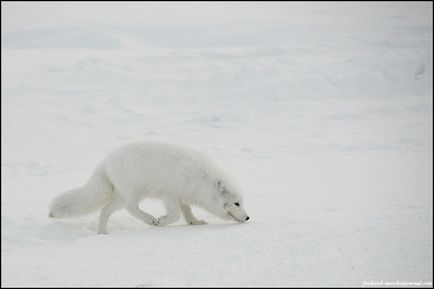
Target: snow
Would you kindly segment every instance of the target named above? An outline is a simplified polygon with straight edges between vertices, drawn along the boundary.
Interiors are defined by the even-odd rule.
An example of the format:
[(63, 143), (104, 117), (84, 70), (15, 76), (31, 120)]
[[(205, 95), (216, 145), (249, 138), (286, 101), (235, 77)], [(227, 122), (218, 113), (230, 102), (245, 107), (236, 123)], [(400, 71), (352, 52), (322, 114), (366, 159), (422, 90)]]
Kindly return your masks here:
[[(370, 281), (432, 282), (432, 173), (433, 129), (432, 52), (432, 2), (371, 3), (152, 3), (2, 2), (2, 286), (107, 286), (140, 287), (171, 286), (361, 286)], [(130, 216), (125, 210), (117, 212), (109, 219), (108, 235), (96, 235), (97, 214), (69, 220), (48, 219), (48, 204), (57, 194), (84, 183), (100, 160), (117, 147), (132, 141), (162, 141), (190, 146), (203, 151), (228, 171), (243, 189), (249, 221), (243, 225), (222, 221), (198, 208), (194, 208), (195, 216), (208, 221), (210, 225), (188, 226), (181, 220), (167, 227), (151, 227)], [(161, 202), (145, 200), (140, 207), (157, 217), (165, 213)]]

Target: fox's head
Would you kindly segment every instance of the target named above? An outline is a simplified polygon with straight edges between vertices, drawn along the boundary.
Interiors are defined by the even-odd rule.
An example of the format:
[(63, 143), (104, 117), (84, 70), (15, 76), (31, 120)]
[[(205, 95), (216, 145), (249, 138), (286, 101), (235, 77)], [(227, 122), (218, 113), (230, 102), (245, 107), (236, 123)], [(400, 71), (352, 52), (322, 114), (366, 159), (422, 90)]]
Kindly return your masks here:
[(218, 201), (216, 205), (216, 210), (221, 218), (228, 220), (233, 220), (239, 222), (245, 222), (250, 219), (243, 207), (243, 201), (241, 196), (234, 187), (233, 188), (221, 180), (218, 180), (215, 187)]

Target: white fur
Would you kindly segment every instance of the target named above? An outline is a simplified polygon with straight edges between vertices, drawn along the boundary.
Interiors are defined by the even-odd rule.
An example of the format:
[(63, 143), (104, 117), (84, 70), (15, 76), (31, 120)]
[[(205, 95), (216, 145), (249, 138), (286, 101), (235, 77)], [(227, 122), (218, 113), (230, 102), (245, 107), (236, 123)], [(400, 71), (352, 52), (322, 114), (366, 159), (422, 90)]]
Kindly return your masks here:
[[(134, 216), (151, 225), (163, 226), (177, 221), (182, 213), (187, 223), (194, 225), (207, 223), (194, 218), (190, 205), (199, 206), (224, 219), (234, 219), (240, 222), (246, 221), (248, 217), (243, 209), (243, 204), (239, 192), (230, 179), (206, 157), (195, 151), (185, 148), (169, 144), (157, 143), (133, 143), (120, 148), (104, 159), (84, 186), (65, 192), (53, 200), (50, 206), (50, 217), (58, 218), (78, 216), (101, 209), (98, 232), (105, 233), (108, 219), (113, 212), (125, 207)], [(139, 206), (140, 201), (149, 197), (162, 199), (166, 207), (167, 214), (157, 219), (141, 210)]]

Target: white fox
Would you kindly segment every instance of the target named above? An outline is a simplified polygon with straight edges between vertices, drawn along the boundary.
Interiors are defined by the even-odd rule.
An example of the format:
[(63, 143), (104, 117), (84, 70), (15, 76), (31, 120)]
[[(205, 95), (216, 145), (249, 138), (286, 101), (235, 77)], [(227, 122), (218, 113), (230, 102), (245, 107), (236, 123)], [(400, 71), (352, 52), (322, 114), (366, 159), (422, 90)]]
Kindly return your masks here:
[[(105, 158), (97, 168), (84, 186), (70, 190), (56, 197), (50, 205), (50, 217), (57, 218), (80, 216), (100, 209), (98, 233), (105, 235), (108, 219), (112, 213), (125, 207), (131, 214), (149, 225), (163, 226), (177, 221), (180, 217), (182, 212), (187, 223), (193, 225), (206, 224), (205, 221), (196, 219), (192, 212), (190, 205), (196, 205), (224, 219), (244, 222), (249, 219), (243, 208), (243, 202), (239, 191), (230, 179), (206, 157), (195, 151), (174, 145), (161, 143), (133, 143), (120, 148)], [(164, 203), (167, 210), (167, 214), (157, 219), (139, 208), (140, 201), (146, 197), (153, 198), (160, 198)]]

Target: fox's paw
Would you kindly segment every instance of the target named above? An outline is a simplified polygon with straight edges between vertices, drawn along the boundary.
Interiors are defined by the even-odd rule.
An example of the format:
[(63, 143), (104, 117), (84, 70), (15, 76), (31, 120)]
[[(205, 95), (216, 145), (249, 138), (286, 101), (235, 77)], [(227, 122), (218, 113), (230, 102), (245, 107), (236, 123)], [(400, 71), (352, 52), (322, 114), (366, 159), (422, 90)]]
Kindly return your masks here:
[(167, 225), (167, 221), (164, 217), (160, 217), (160, 218), (154, 220), (152, 224), (152, 225), (157, 226), (163, 226)]
[(189, 221), (188, 224), (193, 225), (204, 225), (208, 224), (206, 221), (202, 220), (196, 220), (192, 221)]

